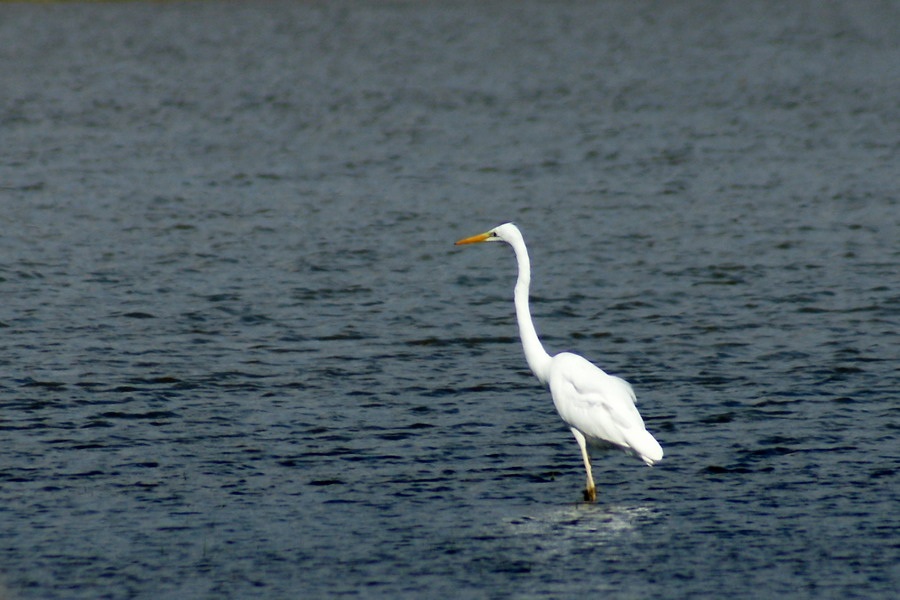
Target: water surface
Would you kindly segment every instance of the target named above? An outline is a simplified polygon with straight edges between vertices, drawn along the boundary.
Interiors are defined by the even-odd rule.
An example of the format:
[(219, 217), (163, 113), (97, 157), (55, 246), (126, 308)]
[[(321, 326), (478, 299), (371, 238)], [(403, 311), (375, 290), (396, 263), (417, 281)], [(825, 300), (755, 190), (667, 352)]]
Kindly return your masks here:
[[(12, 598), (556, 597), (667, 598), (709, 597), (890, 598), (900, 583), (898, 452), (898, 156), (900, 133), (900, 16), (893, 2), (849, 3), (356, 3), (4, 5), (0, 10), (4, 86), (0, 86), (0, 201), (4, 215), (0, 249), (0, 573)], [(655, 469), (615, 452), (595, 456), (599, 503), (579, 503), (584, 474), (576, 445), (523, 361), (513, 315), (514, 260), (505, 246), (454, 248), (451, 242), (510, 219), (519, 223), (532, 250), (533, 313), (549, 351), (575, 350), (634, 384), (645, 420), (667, 452)]]

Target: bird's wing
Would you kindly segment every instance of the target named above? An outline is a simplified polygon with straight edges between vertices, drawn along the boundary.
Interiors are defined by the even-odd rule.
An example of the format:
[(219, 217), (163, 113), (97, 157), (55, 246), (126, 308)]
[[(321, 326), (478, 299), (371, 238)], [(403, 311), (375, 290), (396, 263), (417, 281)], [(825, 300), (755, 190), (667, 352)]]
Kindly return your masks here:
[(657, 453), (658, 444), (645, 429), (643, 421), (635, 405), (635, 394), (629, 383), (620, 378), (609, 375), (582, 357), (572, 354), (562, 354), (554, 357), (551, 369), (550, 387), (554, 402), (560, 415), (569, 426), (577, 429), (594, 442), (604, 442), (633, 450), (643, 457), (653, 458)]

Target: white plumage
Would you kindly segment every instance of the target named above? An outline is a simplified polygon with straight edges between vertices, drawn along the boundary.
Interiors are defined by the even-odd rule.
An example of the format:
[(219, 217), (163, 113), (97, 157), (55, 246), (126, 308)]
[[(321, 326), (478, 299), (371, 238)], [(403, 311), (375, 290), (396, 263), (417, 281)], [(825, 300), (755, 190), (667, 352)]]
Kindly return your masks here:
[(531, 318), (528, 301), (530, 282), (530, 262), (522, 234), (514, 224), (506, 223), (487, 232), (458, 241), (456, 245), (495, 241), (505, 242), (512, 246), (517, 259), (519, 272), (514, 295), (517, 319), (524, 352), (530, 368), (540, 381), (549, 387), (556, 409), (579, 443), (587, 475), (587, 485), (583, 495), (587, 501), (595, 501), (596, 495), (587, 446), (592, 445), (617, 447), (635, 455), (651, 466), (663, 458), (663, 450), (654, 437), (645, 429), (643, 421), (635, 405), (635, 395), (631, 385), (621, 378), (609, 375), (579, 355), (564, 352), (551, 357), (544, 349), (537, 335)]
[(609, 375), (582, 357), (571, 353), (560, 353), (552, 358), (548, 383), (557, 411), (565, 422), (580, 431), (591, 444), (618, 446), (635, 454), (651, 466), (663, 457), (662, 448), (644, 426), (643, 420), (635, 405), (635, 394), (630, 384), (621, 378)]

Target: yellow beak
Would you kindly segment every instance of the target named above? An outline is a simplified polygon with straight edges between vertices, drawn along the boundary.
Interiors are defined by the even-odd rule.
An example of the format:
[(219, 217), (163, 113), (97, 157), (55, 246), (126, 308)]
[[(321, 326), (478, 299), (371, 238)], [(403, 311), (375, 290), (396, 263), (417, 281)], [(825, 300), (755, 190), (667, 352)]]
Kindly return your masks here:
[(487, 240), (490, 236), (490, 232), (480, 234), (456, 241), (454, 245), (461, 245), (477, 243), (483, 242)]

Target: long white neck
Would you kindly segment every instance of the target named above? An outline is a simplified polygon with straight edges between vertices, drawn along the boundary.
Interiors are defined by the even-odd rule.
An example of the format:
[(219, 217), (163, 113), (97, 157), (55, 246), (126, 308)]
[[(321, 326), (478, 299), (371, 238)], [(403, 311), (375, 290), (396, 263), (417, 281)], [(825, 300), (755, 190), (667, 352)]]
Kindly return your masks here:
[(548, 379), (551, 357), (544, 349), (537, 335), (529, 309), (530, 265), (528, 253), (523, 238), (517, 237), (508, 241), (514, 250), (518, 265), (518, 276), (514, 294), (514, 299), (520, 336), (528, 365), (537, 378), (544, 384)]

